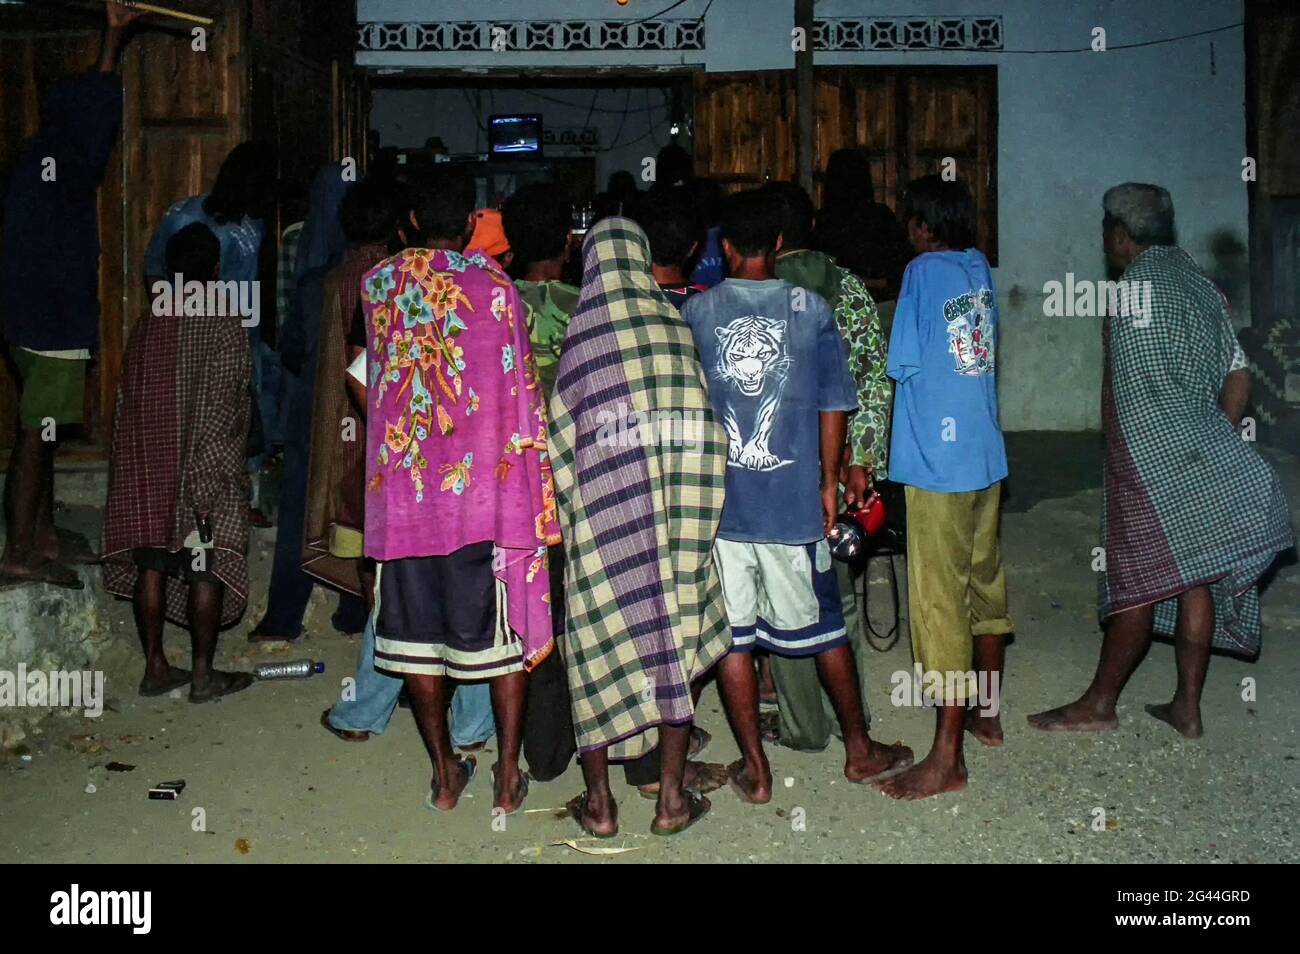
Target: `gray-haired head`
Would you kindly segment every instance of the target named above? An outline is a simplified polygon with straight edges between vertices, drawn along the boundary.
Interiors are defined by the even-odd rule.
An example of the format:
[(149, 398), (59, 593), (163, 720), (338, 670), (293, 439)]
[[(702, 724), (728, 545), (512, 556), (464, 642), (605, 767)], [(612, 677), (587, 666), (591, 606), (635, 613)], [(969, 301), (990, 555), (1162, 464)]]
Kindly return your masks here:
[(1123, 225), (1136, 244), (1143, 246), (1176, 244), (1173, 203), (1169, 191), (1154, 184), (1128, 182), (1108, 189), (1103, 198), (1103, 206), (1106, 218), (1111, 222)]

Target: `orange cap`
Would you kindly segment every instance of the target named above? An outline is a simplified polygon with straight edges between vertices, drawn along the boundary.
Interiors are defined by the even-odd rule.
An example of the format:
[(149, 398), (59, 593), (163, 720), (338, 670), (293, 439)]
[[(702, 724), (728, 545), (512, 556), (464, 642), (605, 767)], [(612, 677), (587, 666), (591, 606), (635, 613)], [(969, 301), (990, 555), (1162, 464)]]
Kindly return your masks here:
[(480, 209), (475, 212), (475, 227), (467, 247), (481, 249), (494, 257), (498, 257), (509, 250), (509, 244), (503, 229), (501, 213), (494, 209)]

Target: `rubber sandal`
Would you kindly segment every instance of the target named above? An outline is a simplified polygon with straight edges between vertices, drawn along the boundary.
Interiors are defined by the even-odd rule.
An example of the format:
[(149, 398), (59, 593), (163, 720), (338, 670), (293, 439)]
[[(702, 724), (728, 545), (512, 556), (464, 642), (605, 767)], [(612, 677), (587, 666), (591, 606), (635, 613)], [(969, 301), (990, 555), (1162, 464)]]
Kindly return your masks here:
[(693, 825), (708, 813), (711, 808), (711, 802), (704, 796), (692, 791), (686, 791), (688, 814), (686, 821), (674, 826), (662, 828), (652, 822), (651, 833), (660, 836), (672, 836), (682, 833)]
[(320, 721), (323, 728), (339, 739), (348, 742), (364, 742), (370, 739), (370, 731), (341, 729), (332, 725), (329, 719), (331, 709), (327, 709), (322, 712)]
[(884, 746), (897, 755), (896, 759), (890, 763), (889, 767), (875, 774), (859, 780), (848, 780), (853, 783), (864, 785), (872, 784), (886, 780), (902, 773), (913, 765), (914, 757), (912, 750), (897, 740), (894, 744)]
[(211, 702), (244, 690), (251, 686), (254, 681), (253, 673), (239, 672), (222, 674), (229, 677), (223, 688), (214, 691), (196, 692), (191, 682), (189, 701), (194, 704), (202, 704)]
[[(461, 793), (462, 797), (475, 776), (477, 767), (476, 760), (472, 758), (462, 758), (457, 761), (457, 770), (461, 771), (463, 766), (466, 776), (465, 784), (462, 788)], [(441, 789), (436, 781), (431, 781), (429, 793), (424, 802), (426, 808), (441, 812), (448, 812), (454, 809), (442, 809), (435, 803)]]
[(188, 670), (172, 667), (170, 671), (171, 677), (168, 682), (161, 686), (147, 687), (144, 679), (141, 683), (139, 689), (139, 696), (149, 698), (165, 695), (188, 684), (192, 681), (192, 673)]

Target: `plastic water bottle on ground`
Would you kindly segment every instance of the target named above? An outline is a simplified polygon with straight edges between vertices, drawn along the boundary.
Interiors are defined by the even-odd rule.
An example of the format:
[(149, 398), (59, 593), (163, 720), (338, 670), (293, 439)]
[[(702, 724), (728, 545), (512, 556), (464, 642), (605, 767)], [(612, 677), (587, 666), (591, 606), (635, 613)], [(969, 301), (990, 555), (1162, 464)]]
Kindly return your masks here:
[(254, 666), (254, 674), (260, 680), (300, 679), (309, 677), (314, 674), (324, 672), (326, 664), (322, 661), (300, 660), (275, 663), (262, 663)]

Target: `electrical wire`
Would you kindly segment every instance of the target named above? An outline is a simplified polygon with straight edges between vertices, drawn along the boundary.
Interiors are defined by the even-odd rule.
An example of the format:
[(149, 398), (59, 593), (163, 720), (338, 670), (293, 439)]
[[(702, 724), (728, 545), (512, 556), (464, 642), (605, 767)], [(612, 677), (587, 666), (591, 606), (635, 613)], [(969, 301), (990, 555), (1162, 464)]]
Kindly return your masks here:
[[(1181, 35), (1131, 43), (1106, 46), (1104, 52), (1108, 52), (1149, 47), (1220, 33), (1239, 28), (1244, 27), (1244, 21)], [(1089, 47), (1082, 48), (1032, 50), (1020, 49), (982, 50), (977, 52), (1029, 55), (1073, 54), (1098, 52)]]

